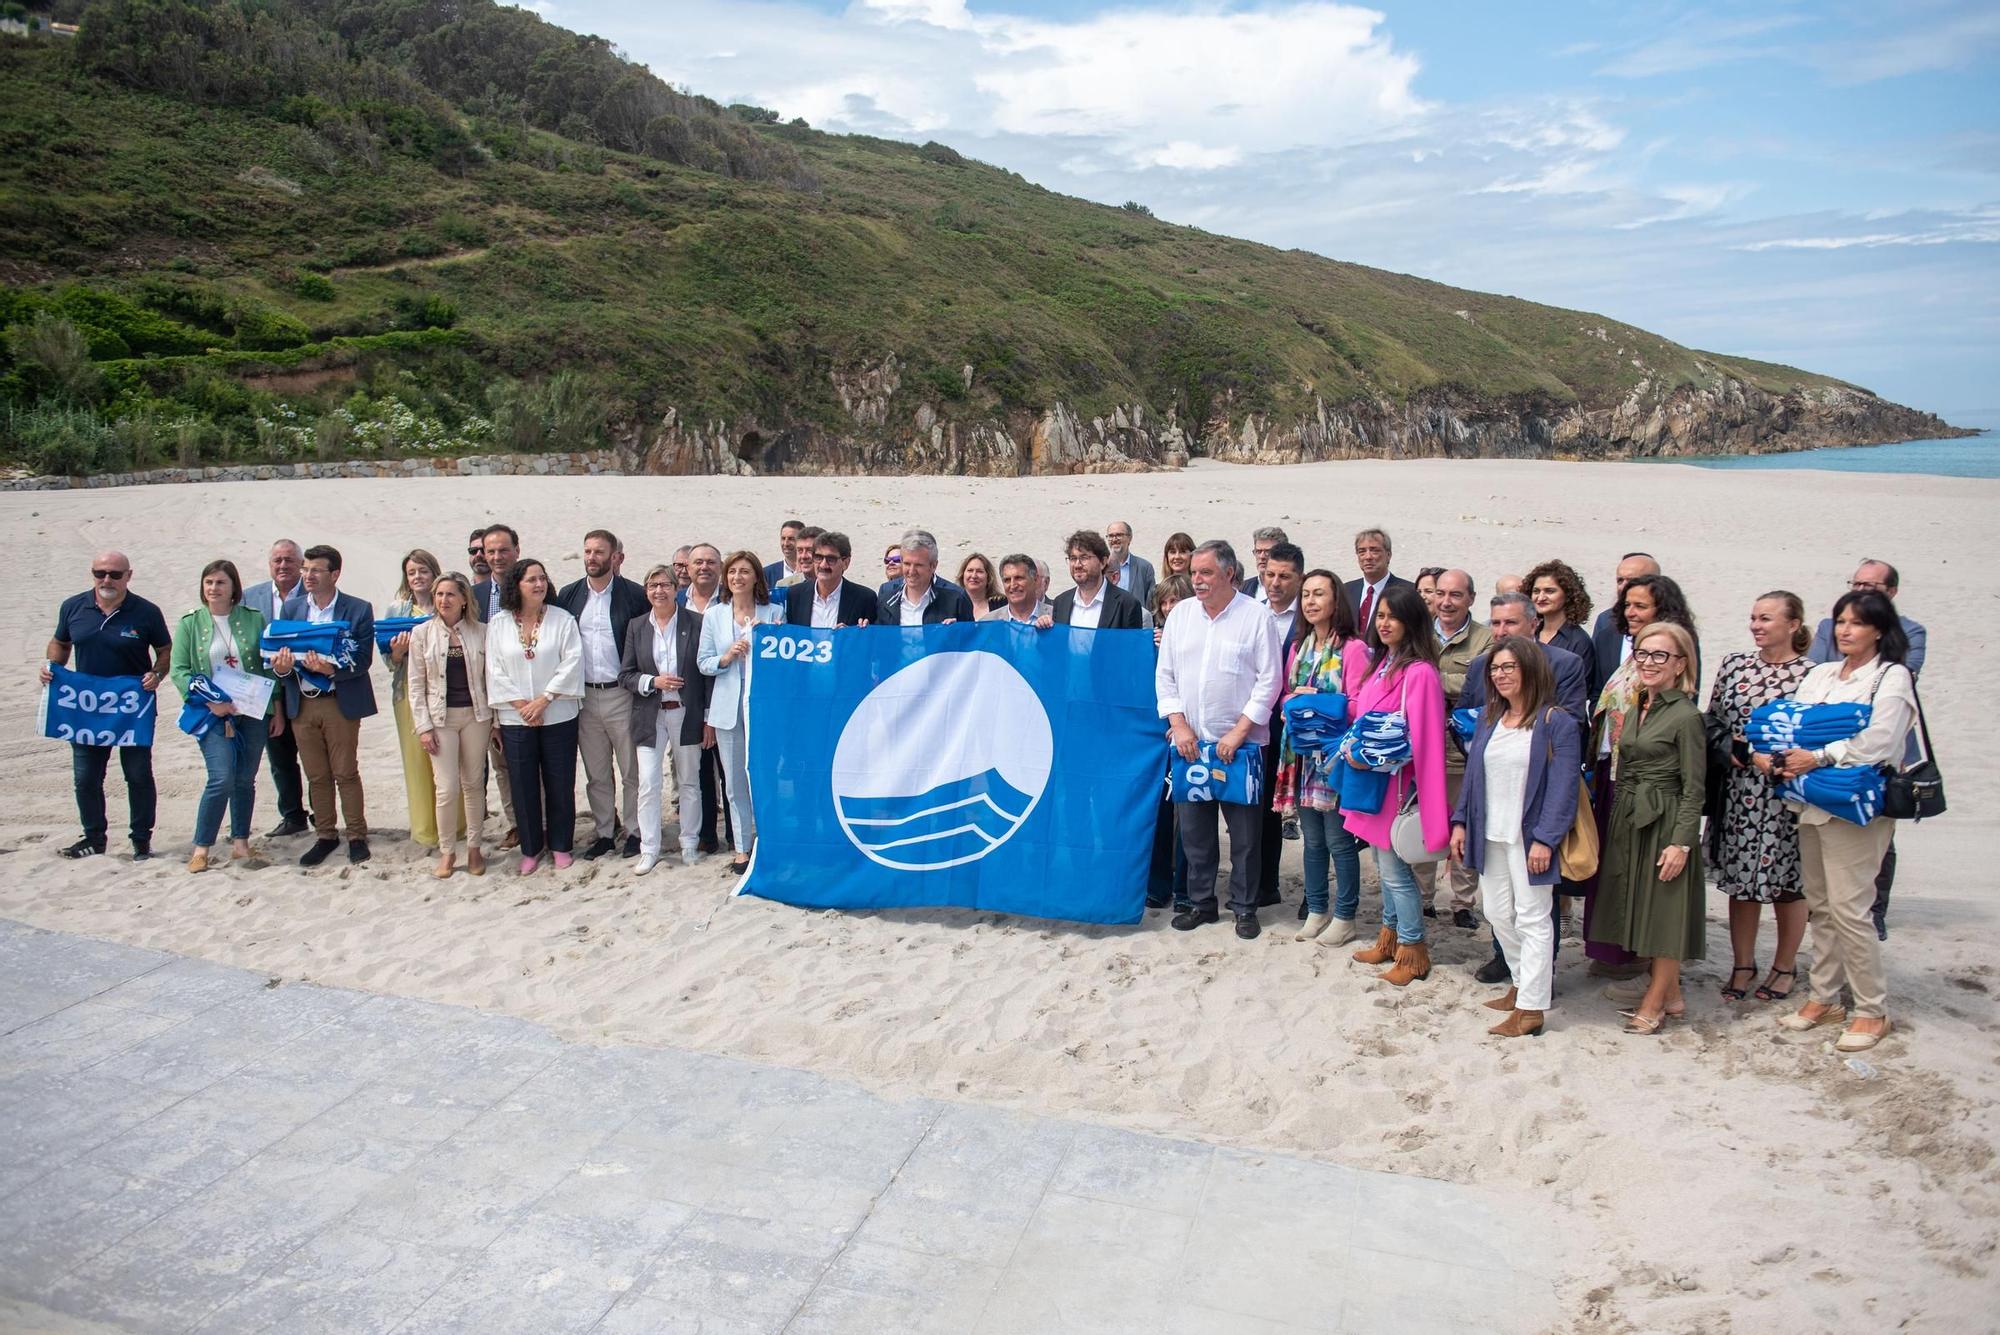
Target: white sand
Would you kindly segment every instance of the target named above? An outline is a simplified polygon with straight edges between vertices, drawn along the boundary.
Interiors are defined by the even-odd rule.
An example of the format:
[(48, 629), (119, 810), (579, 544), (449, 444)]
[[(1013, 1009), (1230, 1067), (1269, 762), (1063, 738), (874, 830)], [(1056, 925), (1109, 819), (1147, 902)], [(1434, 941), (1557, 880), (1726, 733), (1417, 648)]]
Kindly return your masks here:
[[(0, 915), (309, 980), (502, 1010), (590, 1040), (678, 1045), (821, 1070), (885, 1089), (963, 1098), (1542, 1194), (1564, 1282), (1565, 1330), (1746, 1332), (1994, 1329), (2000, 1192), (1994, 992), (1995, 764), (1974, 675), (1993, 639), (2000, 483), (1865, 475), (1716, 472), (1669, 466), (1417, 461), (1038, 480), (606, 478), (281, 482), (0, 496), (0, 524), (30, 577), (1, 596), (15, 669), (0, 692), (9, 719)], [(1654, 1040), (1627, 1037), (1566, 945), (1549, 1033), (1537, 1041), (1490, 1041), (1469, 969), (1487, 957), (1487, 935), (1440, 929), (1433, 978), (1399, 993), (1338, 953), (1292, 942), (1288, 912), (1250, 944), (1221, 927), (1175, 934), (1157, 912), (1135, 929), (1082, 928), (964, 913), (812, 914), (754, 900), (731, 901), (711, 866), (636, 878), (616, 859), (522, 882), (511, 870), (439, 885), (407, 841), (401, 774), (387, 713), (365, 726), (363, 760), (377, 858), (367, 868), (182, 870), (202, 770), (193, 744), (169, 735), (159, 750), (161, 860), (62, 862), (53, 851), (77, 835), (65, 747), (33, 737), (36, 665), (59, 598), (84, 587), (93, 550), (122, 546), (138, 570), (134, 587), (175, 615), (193, 604), (199, 565), (226, 554), (257, 579), (271, 537), (334, 541), (347, 554), (346, 590), (382, 602), (404, 548), (425, 545), (453, 565), (471, 526), (503, 517), (524, 531), (524, 549), (572, 579), (583, 530), (605, 524), (625, 537), (633, 576), (690, 538), (773, 553), (779, 519), (795, 513), (853, 535), (857, 578), (876, 583), (881, 546), (919, 521), (942, 536), (949, 571), (973, 544), (995, 558), (1017, 547), (1057, 562), (1066, 531), (1128, 518), (1150, 558), (1173, 528), (1247, 543), (1254, 524), (1282, 522), (1312, 558), (1351, 578), (1350, 532), (1380, 522), (1397, 538), (1397, 569), (1465, 564), (1485, 591), (1496, 574), (1556, 554), (1578, 566), (1601, 601), (1623, 550), (1649, 548), (1685, 586), (1702, 621), (1709, 663), (1748, 643), (1743, 621), (1754, 595), (1787, 586), (1824, 608), (1863, 554), (1894, 559), (1904, 572), (1904, 608), (1931, 629), (1925, 692), (1950, 779), (1951, 816), (1904, 832), (1889, 965), (1896, 1036), (1870, 1056), (1880, 1078), (1859, 1080), (1816, 1039), (1781, 1037), (1767, 1005), (1725, 1006), (1714, 989), (1730, 958), (1719, 897), (1711, 903), (1710, 962), (1690, 968), (1688, 1021)], [(1286, 845), (1285, 882), (1295, 899), (1300, 845)], [(122, 837), (122, 791), (113, 766), (113, 845)], [(267, 783), (260, 782), (259, 831), (275, 820)]]

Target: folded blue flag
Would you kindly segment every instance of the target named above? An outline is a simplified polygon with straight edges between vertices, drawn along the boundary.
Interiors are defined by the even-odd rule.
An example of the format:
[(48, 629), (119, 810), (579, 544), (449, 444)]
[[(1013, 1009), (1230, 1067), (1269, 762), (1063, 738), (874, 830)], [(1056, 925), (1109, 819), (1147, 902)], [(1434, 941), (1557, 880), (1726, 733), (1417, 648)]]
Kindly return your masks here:
[(1863, 827), (1880, 814), (1886, 779), (1879, 768), (1871, 766), (1831, 766), (1814, 769), (1800, 778), (1787, 780), (1781, 787), (1781, 795), (1788, 799), (1814, 805), (1836, 817)]
[(208, 707), (209, 703), (224, 704), (230, 703), (230, 697), (214, 685), (206, 675), (197, 673), (190, 676), (187, 698), (180, 713), (178, 725), (182, 731), (197, 739), (206, 735), (218, 717)]
[(1324, 692), (1290, 696), (1284, 703), (1283, 712), (1286, 736), (1294, 752), (1302, 756), (1314, 755), (1337, 747), (1347, 731), (1348, 701), (1342, 692)]
[(430, 619), (429, 615), (423, 616), (377, 618), (374, 624), (374, 635), (378, 652), (388, 653), (394, 638), (398, 635), (412, 630)]
[(1412, 755), (1406, 716), (1398, 711), (1371, 711), (1357, 719), (1339, 746), (1338, 755), (1341, 760), (1359, 760), (1365, 768), (1391, 774), (1409, 761)]
[(1247, 742), (1238, 749), (1233, 760), (1224, 763), (1216, 756), (1214, 743), (1203, 743), (1194, 762), (1185, 760), (1169, 745), (1169, 796), (1175, 802), (1223, 802), (1258, 806), (1262, 803), (1263, 766), (1261, 745)]
[(1339, 765), (1338, 784), (1339, 801), (1341, 810), (1374, 815), (1382, 810), (1392, 778), (1390, 773), (1369, 769), (1359, 769), (1342, 761)]
[[(300, 659), (308, 652), (315, 652), (332, 661), (339, 670), (353, 670), (358, 652), (349, 621), (339, 620), (318, 623), (300, 620), (278, 620), (267, 625), (259, 642), (267, 668), (280, 650), (289, 649)], [(302, 691), (308, 696), (321, 694), (334, 688), (332, 678), (324, 674), (308, 671), (301, 662), (294, 668)]]
[(1449, 726), (1451, 733), (1463, 744), (1469, 744), (1476, 731), (1480, 712), (1477, 708), (1457, 708), (1450, 713)]
[(1789, 698), (1770, 702), (1754, 710), (1745, 729), (1746, 738), (1753, 750), (1765, 754), (1774, 754), (1793, 749), (1816, 750), (1832, 743), (1854, 737), (1867, 727), (1872, 718), (1872, 707), (1867, 704), (1843, 703), (1802, 704)]

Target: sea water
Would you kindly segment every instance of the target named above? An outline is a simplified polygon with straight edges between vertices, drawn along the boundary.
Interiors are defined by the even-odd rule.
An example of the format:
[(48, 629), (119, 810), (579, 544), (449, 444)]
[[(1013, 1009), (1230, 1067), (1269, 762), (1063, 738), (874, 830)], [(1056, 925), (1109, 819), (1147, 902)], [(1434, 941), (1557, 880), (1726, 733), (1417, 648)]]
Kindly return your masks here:
[(1784, 453), (1681, 458), (1658, 461), (1721, 469), (1819, 469), (1839, 471), (1906, 473), (1982, 478), (2000, 478), (2000, 408), (1940, 414), (1951, 424), (1982, 429), (1982, 436), (1919, 440), (1885, 445), (1824, 448)]

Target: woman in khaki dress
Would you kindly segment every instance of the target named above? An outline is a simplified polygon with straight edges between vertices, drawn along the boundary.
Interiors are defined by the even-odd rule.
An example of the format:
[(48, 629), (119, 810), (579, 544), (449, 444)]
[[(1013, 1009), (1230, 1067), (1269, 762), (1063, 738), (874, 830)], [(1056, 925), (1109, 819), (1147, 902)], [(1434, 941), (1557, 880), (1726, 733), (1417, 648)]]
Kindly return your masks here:
[(1695, 687), (1694, 641), (1682, 627), (1664, 622), (1645, 627), (1637, 636), (1632, 655), (1641, 687), (1618, 735), (1618, 780), (1589, 938), (1651, 958), (1647, 991), (1627, 1017), (1626, 1033), (1656, 1035), (1667, 1019), (1685, 1012), (1680, 983), (1681, 961), (1705, 958), (1704, 876), (1699, 848), (1707, 762), (1703, 718), (1692, 698)]

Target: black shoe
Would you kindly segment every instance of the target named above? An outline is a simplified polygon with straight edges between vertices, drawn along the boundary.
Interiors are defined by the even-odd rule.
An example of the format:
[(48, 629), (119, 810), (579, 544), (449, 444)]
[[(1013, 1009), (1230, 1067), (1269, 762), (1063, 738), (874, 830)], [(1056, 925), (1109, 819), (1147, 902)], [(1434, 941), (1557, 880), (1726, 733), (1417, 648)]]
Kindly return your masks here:
[(372, 855), (366, 839), (354, 839), (349, 842), (348, 849), (348, 859), (351, 864), (359, 864), (369, 861)]
[(298, 859), (299, 865), (307, 867), (319, 866), (339, 845), (340, 841), (336, 838), (323, 837), (316, 840), (312, 846)]
[(1237, 914), (1235, 918), (1235, 931), (1239, 939), (1248, 940), (1256, 939), (1260, 935), (1261, 929), (1256, 913), (1252, 912)]
[(268, 832), (266, 838), (280, 838), (297, 836), (304, 833), (310, 828), (308, 822), (302, 817), (282, 819), (280, 824)]
[(1496, 955), (1476, 970), (1474, 976), (1477, 981), (1483, 984), (1496, 984), (1511, 981), (1511, 971), (1503, 956)]
[(1162, 909), (1168, 907), (1171, 903), (1170, 896), (1156, 896), (1148, 895), (1145, 900), (1145, 908), (1150, 909)]
[(1438, 915), (1436, 910), (1433, 906), (1427, 905), (1422, 908), (1423, 917), (1435, 919)]
[(632, 859), (638, 857), (641, 851), (641, 842), (639, 836), (635, 834), (628, 834), (625, 838), (621, 854), (623, 859)]
[(1213, 924), (1219, 921), (1219, 908), (1201, 909), (1189, 908), (1177, 914), (1172, 921), (1172, 925), (1176, 930), (1187, 931), (1206, 924)]
[(1478, 930), (1478, 921), (1470, 909), (1461, 908), (1454, 911), (1452, 918), (1454, 925), (1465, 930)]
[(721, 852), (721, 845), (719, 840), (711, 837), (700, 839), (698, 846), (698, 851), (706, 856)]
[(134, 861), (141, 861), (150, 860), (153, 855), (151, 847), (150, 838), (133, 838), (133, 855)]
[(610, 837), (598, 837), (579, 855), (585, 860), (594, 860), (616, 849), (616, 842)]
[(67, 859), (79, 859), (103, 854), (107, 848), (104, 843), (94, 842), (86, 838), (82, 838), (71, 845), (59, 850), (59, 855)]

